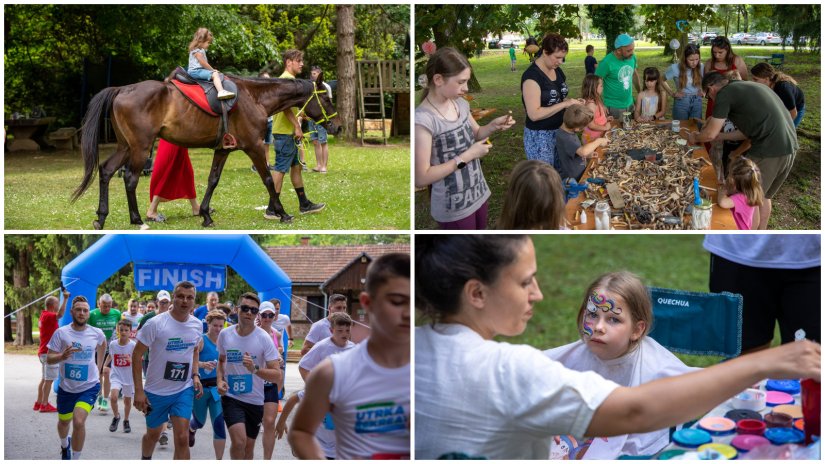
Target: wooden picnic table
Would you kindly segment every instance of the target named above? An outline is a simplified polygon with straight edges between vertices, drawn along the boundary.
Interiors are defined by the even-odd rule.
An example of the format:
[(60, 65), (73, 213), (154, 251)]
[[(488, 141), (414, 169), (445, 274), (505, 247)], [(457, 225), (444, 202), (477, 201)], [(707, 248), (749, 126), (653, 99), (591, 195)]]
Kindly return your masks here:
[[(715, 171), (710, 161), (707, 151), (703, 146), (695, 149), (692, 154), (693, 158), (703, 158), (707, 161), (701, 169), (700, 174), (700, 185), (714, 189), (705, 191), (713, 202), (713, 207), (711, 223), (711, 230), (737, 230), (731, 211), (720, 207), (716, 202), (716, 194), (717, 180)], [(568, 200), (566, 207), (566, 218), (573, 230), (595, 230), (595, 213), (593, 205), (587, 209), (587, 221), (583, 224), (575, 219), (576, 213), (581, 211), (581, 202), (586, 199), (584, 192), (581, 192), (578, 197)], [(588, 179), (597, 163), (604, 159), (605, 153), (604, 147), (596, 151), (596, 156), (588, 161), (588, 165), (581, 179)], [(697, 123), (693, 120), (681, 121), (681, 134), (683, 138), (687, 135), (685, 129), (689, 131), (697, 131)], [(671, 121), (657, 121), (657, 124), (664, 124)], [(614, 125), (618, 126), (618, 122), (614, 121)], [(653, 224), (645, 225), (652, 228)], [(611, 203), (611, 210), (615, 209)], [(686, 217), (686, 224), (690, 219)]]
[(766, 61), (766, 62), (772, 59), (772, 56), (759, 56), (756, 55), (752, 56), (747, 56), (744, 58), (748, 58), (750, 59)]
[(19, 151), (36, 151), (52, 146), (45, 140), (45, 136), (48, 126), (57, 119), (53, 117), (47, 117), (43, 118), (11, 119), (5, 119), (4, 123), (8, 131), (8, 135), (13, 135), (13, 140), (6, 146), (10, 152)]

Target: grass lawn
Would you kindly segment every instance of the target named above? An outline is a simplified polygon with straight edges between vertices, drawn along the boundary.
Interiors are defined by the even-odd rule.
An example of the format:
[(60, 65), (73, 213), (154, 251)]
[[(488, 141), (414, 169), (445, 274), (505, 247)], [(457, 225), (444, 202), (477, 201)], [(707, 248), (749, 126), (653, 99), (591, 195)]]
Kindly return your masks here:
[[(259, 176), (250, 170), (251, 162), (244, 152), (237, 151), (230, 154), (210, 204), (217, 212), (212, 215), (216, 229), (245, 230), (409, 230), (410, 154), (409, 137), (391, 139), (389, 146), (377, 145), (356, 146), (330, 139), (330, 158), (328, 175), (304, 171), (304, 181), (308, 197), (313, 201), (327, 203), (326, 209), (317, 214), (299, 215), (298, 202), (290, 181), (285, 178), (281, 199), (287, 212), (296, 217), (291, 225), (263, 219), (263, 207), (268, 204), (268, 194)], [(92, 222), (96, 217), (98, 197), (98, 181), (94, 181), (88, 191), (74, 204), (70, 203), (70, 195), (79, 184), (83, 173), (80, 152), (55, 151), (36, 153), (29, 152), (5, 153), (5, 230), (57, 229), (92, 229)], [(187, 200), (161, 204), (159, 210), (168, 218), (166, 223), (149, 223), (153, 230), (201, 229), (201, 218), (192, 216)], [(115, 177), (110, 183), (110, 213), (105, 224), (106, 230), (137, 230), (130, 222), (122, 179)], [(212, 161), (212, 151), (207, 149), (191, 149), (190, 154), (195, 174), (196, 191), (199, 199), (203, 198)], [(137, 194), (140, 211), (144, 216), (149, 203), (149, 176), (140, 178)], [(108, 157), (114, 150), (114, 145), (101, 147), (101, 159)], [(314, 152), (307, 154), (310, 169), (314, 166)]]
[[(576, 317), (587, 286), (603, 273), (621, 270), (628, 270), (640, 276), (645, 285), (698, 292), (708, 292), (709, 254), (702, 247), (703, 236), (694, 234), (676, 234), (636, 235), (608, 234), (598, 235), (547, 234), (533, 236), (538, 266), (537, 277), (544, 299), (534, 306), (534, 314), (523, 335), (499, 339), (510, 343), (530, 345), (542, 350), (567, 344), (579, 339)], [(703, 367), (717, 363), (723, 358), (712, 356), (678, 355), (688, 365)], [(773, 338), (776, 346), (779, 342), (778, 330)], [(417, 324), (423, 323), (419, 316)]]
[[(792, 173), (774, 199), (773, 212), (769, 224), (770, 229), (821, 230), (821, 132), (821, 55), (808, 53), (795, 53), (789, 48), (782, 52), (781, 48), (763, 47), (735, 46), (733, 51), (742, 56), (763, 55), (779, 52), (786, 53), (784, 72), (795, 78), (805, 93), (806, 113), (799, 130), (800, 147)], [(481, 57), (470, 60), (482, 89), (471, 104), (472, 108), (496, 108), (496, 112), (480, 121), (481, 126), (511, 109), (517, 122), (510, 131), (495, 134), (491, 139), (493, 147), (489, 155), (483, 159), (484, 174), (492, 193), (490, 198), (488, 228), (494, 228), (500, 214), (509, 173), (517, 162), (524, 159), (523, 136), (525, 113), (521, 100), (520, 81), (522, 73), (530, 63), (520, 49), (517, 54), (517, 72), (510, 72), (508, 50), (490, 50), (483, 53)], [(571, 97), (579, 98), (584, 74), (584, 43), (572, 42), (570, 51), (562, 68), (567, 77)], [(645, 67), (656, 66), (662, 73), (671, 62), (671, 58), (662, 55), (660, 47), (641, 47), (636, 50), (640, 75)], [(426, 190), (415, 192), (415, 229), (434, 229), (438, 227), (429, 214), (429, 198)], [(604, 41), (590, 41), (596, 47), (595, 56), (601, 61), (605, 54)], [(701, 47), (702, 62), (709, 58), (710, 47)], [(757, 63), (751, 59), (745, 59), (749, 67)], [(672, 98), (668, 105), (668, 118), (673, 105)], [(419, 90), (416, 101), (421, 100)]]

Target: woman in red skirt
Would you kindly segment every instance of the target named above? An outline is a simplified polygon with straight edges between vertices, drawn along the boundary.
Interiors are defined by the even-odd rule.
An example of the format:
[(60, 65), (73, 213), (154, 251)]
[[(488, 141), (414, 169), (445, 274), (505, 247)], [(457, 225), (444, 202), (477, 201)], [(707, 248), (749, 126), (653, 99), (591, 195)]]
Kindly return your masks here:
[(162, 222), (166, 219), (164, 215), (157, 212), (158, 203), (180, 199), (188, 199), (191, 205), (193, 215), (198, 216), (200, 207), (196, 199), (193, 170), (187, 148), (175, 145), (160, 138), (150, 183), (150, 195), (151, 203), (146, 214), (148, 221)]

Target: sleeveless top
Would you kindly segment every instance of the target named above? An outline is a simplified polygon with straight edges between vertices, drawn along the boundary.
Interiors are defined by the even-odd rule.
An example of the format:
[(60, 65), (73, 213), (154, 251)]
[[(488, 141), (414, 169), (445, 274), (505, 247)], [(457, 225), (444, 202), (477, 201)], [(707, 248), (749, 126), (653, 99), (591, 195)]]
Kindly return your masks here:
[[(719, 73), (724, 74), (731, 71), (737, 70), (736, 63), (735, 65), (735, 59), (730, 68), (726, 68), (721, 70), (715, 68), (715, 62), (712, 62), (710, 68), (708, 72), (714, 71)], [(706, 118), (711, 117), (713, 113), (714, 100), (709, 98), (706, 107)], [(705, 147), (710, 146), (706, 142)]]
[[(569, 91), (566, 81), (566, 77), (561, 68), (556, 68), (556, 79), (552, 81), (549, 78), (534, 61), (523, 74), (521, 80), (522, 88), (524, 82), (528, 80), (535, 81), (539, 86), (541, 92), (540, 97), (540, 107), (550, 107), (563, 101), (567, 96)], [(552, 116), (538, 121), (531, 120), (527, 114), (525, 117), (525, 127), (532, 130), (555, 130), (559, 128), (563, 121), (564, 111), (559, 111)], [(522, 94), (522, 102), (526, 110), (526, 104)]]
[[(603, 125), (607, 124), (607, 115), (604, 106), (597, 104), (597, 108), (594, 113), (594, 117), (593, 122), (599, 125)], [(593, 130), (586, 126), (583, 130), (583, 139), (588, 140), (585, 143), (591, 142), (598, 138), (602, 137), (605, 131), (599, 131)]]

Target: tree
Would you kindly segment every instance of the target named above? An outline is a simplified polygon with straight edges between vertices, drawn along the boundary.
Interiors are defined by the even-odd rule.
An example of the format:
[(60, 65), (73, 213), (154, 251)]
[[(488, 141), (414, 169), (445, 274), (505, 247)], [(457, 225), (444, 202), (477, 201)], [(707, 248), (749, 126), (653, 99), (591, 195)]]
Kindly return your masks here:
[(800, 38), (807, 37), (807, 46), (814, 50), (819, 50), (820, 46), (821, 28), (821, 6), (817, 4), (809, 5), (774, 5), (772, 17), (776, 20), (776, 32), (784, 38), (792, 35), (794, 50), (798, 50), (801, 45)]
[(356, 136), (355, 117), (355, 102), (356, 96), (355, 81), (355, 72), (354, 39), (355, 19), (354, 12), (356, 8), (352, 5), (336, 5), (337, 19), (336, 27), (337, 31), (337, 67), (339, 79), (337, 104), (342, 125), (342, 134), (345, 139), (354, 140)]
[(613, 52), (615, 39), (620, 33), (631, 33), (635, 23), (635, 9), (634, 5), (587, 5), (587, 12), (592, 21), (593, 26), (602, 31), (605, 35), (607, 53)]
[[(645, 18), (640, 31), (653, 42), (664, 46), (663, 55), (669, 55), (675, 52), (677, 56), (681, 54), (688, 41), (688, 32), (690, 32), (690, 26), (681, 30), (677, 26), (677, 21), (684, 20), (688, 21), (688, 25), (696, 19), (701, 18), (706, 22), (712, 21), (716, 14), (711, 5), (703, 4), (682, 4), (656, 5), (646, 4), (640, 6), (639, 11)], [(678, 50), (670, 49), (670, 41), (674, 38), (678, 38), (680, 45)]]

